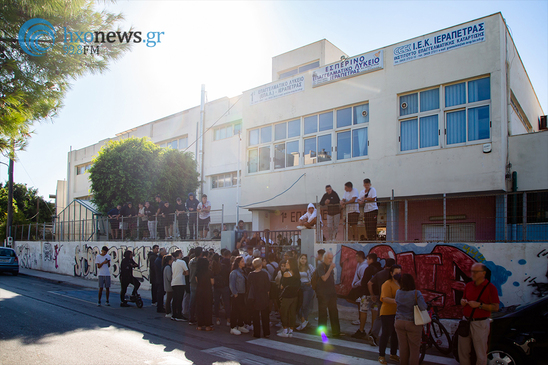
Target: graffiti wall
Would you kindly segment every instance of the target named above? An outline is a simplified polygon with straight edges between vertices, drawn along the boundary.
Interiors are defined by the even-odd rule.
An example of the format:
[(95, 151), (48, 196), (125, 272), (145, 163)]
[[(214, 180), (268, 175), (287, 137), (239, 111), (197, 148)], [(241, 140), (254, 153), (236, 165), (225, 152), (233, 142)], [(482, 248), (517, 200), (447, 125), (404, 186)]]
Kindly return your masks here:
[(441, 318), (458, 318), (462, 315), (460, 304), (465, 284), (471, 280), (471, 266), (475, 263), (483, 263), (489, 268), (491, 281), (497, 288), (501, 302), (505, 306), (529, 302), (538, 296), (538, 288), (547, 281), (548, 251), (546, 243), (490, 243), (474, 245), (464, 244), (439, 244), (435, 243), (423, 244), (412, 243), (406, 244), (315, 244), (315, 252), (321, 248), (335, 255), (337, 292), (341, 297), (349, 293), (357, 264), (355, 256), (357, 251), (362, 251), (366, 254), (376, 253), (383, 264), (385, 259), (392, 258), (403, 268), (403, 272), (414, 276), (417, 287), (422, 293), (427, 301), (433, 299), (440, 312)]
[(152, 245), (157, 244), (171, 253), (180, 248), (185, 256), (191, 248), (199, 246), (220, 252), (220, 241), (190, 242), (100, 242), (93, 243), (87, 242), (62, 242), (30, 241), (28, 242), (16, 242), (15, 247), (21, 267), (92, 279), (97, 279), (97, 269), (95, 263), (95, 259), (104, 245), (109, 248), (108, 253), (111, 257), (110, 271), (113, 278), (118, 278), (120, 271), (120, 264), (123, 258), (123, 253), (129, 249), (134, 253), (134, 259), (139, 266), (134, 269), (134, 277), (143, 278), (146, 284), (149, 278), (149, 269), (147, 259), (148, 255), (152, 250)]

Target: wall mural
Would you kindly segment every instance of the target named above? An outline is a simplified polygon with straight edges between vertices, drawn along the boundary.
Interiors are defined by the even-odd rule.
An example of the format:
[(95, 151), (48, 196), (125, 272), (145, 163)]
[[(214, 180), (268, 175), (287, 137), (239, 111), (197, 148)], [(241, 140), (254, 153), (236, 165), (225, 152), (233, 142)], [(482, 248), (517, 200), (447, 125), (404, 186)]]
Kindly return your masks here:
[(471, 266), (477, 262), (485, 264), (491, 270), (491, 281), (502, 296), (502, 286), (513, 273), (503, 267), (486, 260), (476, 247), (460, 244), (449, 245), (429, 244), (424, 247), (412, 244), (402, 245), (342, 245), (339, 249), (340, 280), (337, 286), (337, 293), (342, 296), (347, 295), (350, 290), (357, 263), (355, 257), (357, 250), (363, 250), (367, 254), (376, 253), (381, 260), (392, 258), (396, 260), (397, 264), (401, 265), (404, 273), (408, 273), (414, 276), (417, 287), (422, 293), (426, 301), (437, 298), (433, 303), (440, 308), (440, 318), (460, 318), (462, 314), (460, 304), (465, 284), (471, 280), (470, 274)]

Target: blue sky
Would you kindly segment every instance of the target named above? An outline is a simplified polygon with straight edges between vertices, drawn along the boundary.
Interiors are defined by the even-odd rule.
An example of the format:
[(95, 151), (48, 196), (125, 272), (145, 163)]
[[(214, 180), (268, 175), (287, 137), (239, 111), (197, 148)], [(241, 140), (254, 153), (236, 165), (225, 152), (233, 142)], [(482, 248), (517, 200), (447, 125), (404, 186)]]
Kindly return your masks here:
[[(235, 95), (271, 81), (271, 57), (325, 38), (351, 56), (495, 13), (502, 12), (545, 114), (548, 108), (548, 1), (538, 1), (270, 1), (222, 2), (162, 1), (120, 1), (114, 4), (100, 2), (99, 8), (126, 15), (120, 29), (163, 32), (161, 43), (151, 48), (139, 43), (118, 62), (111, 65), (109, 71), (99, 75), (88, 75), (75, 81), (64, 102), (64, 107), (52, 121), (35, 124), (35, 134), (30, 140), (26, 151), (18, 153), (19, 160), (15, 166), (15, 181), (37, 187), (41, 195), (55, 194), (56, 182), (67, 178), (67, 154), (71, 148), (80, 149), (134, 127), (200, 104), (200, 86), (205, 83), (209, 100)], [(7, 180), (7, 168), (0, 164), (0, 181)]]

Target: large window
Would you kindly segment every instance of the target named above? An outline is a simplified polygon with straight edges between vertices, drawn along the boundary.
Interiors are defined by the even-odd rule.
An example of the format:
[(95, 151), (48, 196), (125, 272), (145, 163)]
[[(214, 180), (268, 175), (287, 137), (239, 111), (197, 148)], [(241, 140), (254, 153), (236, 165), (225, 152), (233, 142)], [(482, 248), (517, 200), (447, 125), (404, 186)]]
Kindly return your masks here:
[(296, 119), (281, 122), (265, 126), (248, 131), (248, 149), (247, 153), (248, 173), (290, 168), (302, 165), (311, 165), (321, 163), (330, 163), (368, 155), (368, 138), (369, 104), (365, 103), (358, 105), (345, 107), (326, 111)]
[(211, 187), (212, 189), (232, 187), (237, 186), (238, 177), (237, 176), (237, 172), (229, 172), (231, 173), (220, 174), (211, 176)]
[(188, 135), (186, 135), (181, 137), (161, 143), (159, 146), (162, 148), (166, 148), (179, 149), (179, 150), (184, 149), (188, 147)]
[(91, 168), (92, 164), (90, 162), (89, 164), (81, 165), (76, 167), (76, 171), (77, 175), (80, 175), (85, 173)]
[(218, 140), (228, 138), (238, 134), (241, 130), (241, 121), (236, 121), (238, 122), (234, 122), (227, 124), (225, 124), (214, 129), (214, 140)]
[[(399, 96), (400, 151), (409, 151), (436, 148), (444, 144), (448, 146), (456, 144), (462, 144), (472, 141), (490, 139), (490, 77), (442, 86), (418, 92)], [(445, 138), (438, 138), (443, 133), (445, 134)]]

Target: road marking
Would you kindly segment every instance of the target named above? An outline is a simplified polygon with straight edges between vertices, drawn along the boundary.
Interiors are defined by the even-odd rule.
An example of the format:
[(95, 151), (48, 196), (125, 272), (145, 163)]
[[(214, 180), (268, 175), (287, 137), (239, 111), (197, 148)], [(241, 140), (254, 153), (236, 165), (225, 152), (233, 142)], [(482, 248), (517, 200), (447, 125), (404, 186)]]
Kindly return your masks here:
[(47, 291), (50, 293), (65, 297), (67, 298), (79, 300), (88, 303), (95, 303), (84, 299), (82, 299), (74, 296), (70, 296), (65, 294), (61, 294), (61, 292), (53, 291)]
[[(328, 343), (332, 345), (337, 346), (354, 349), (365, 351), (378, 354), (378, 347), (373, 347), (367, 344), (358, 343), (339, 339), (328, 339)], [(459, 364), (453, 359), (440, 356), (430, 355), (426, 354), (424, 361), (433, 363), (437, 364), (454, 365)], [(293, 332), (293, 338), (301, 339), (319, 343), (323, 343), (322, 338), (318, 336), (309, 334), (299, 333)]]
[(267, 339), (257, 339), (247, 342), (250, 344), (267, 347), (271, 349), (275, 349), (279, 351), (287, 352), (309, 357), (320, 359), (329, 362), (350, 365), (378, 365), (378, 360), (372, 360), (345, 355), (338, 353), (304, 347), (283, 342), (269, 340)]
[(201, 351), (210, 354), (215, 355), (227, 360), (232, 360), (238, 363), (238, 364), (247, 365), (290, 365), (290, 364), (254, 355), (244, 352), (225, 347), (217, 347), (208, 349)]

